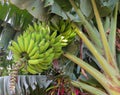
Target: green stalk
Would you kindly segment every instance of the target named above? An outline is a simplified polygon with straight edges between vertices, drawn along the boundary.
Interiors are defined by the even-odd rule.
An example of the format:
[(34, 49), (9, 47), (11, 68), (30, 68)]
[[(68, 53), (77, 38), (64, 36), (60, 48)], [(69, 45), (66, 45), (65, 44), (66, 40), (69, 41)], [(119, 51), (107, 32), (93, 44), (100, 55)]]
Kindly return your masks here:
[(108, 75), (112, 77), (110, 78), (115, 77), (119, 75), (113, 67), (107, 63), (107, 62), (102, 55), (98, 52), (94, 46), (82, 32), (81, 30), (80, 32), (79, 28), (77, 32), (76, 30), (76, 32), (78, 35), (82, 40), (91, 52), (98, 61), (101, 66), (103, 70), (107, 75)]
[(90, 65), (79, 58), (78, 58), (72, 54), (68, 53), (66, 53), (62, 55), (64, 55), (64, 56), (72, 61), (77, 64), (84, 69), (96, 79), (106, 90), (109, 94), (110, 95), (119, 95), (120, 94), (119, 91), (119, 87), (120, 87), (118, 83), (116, 83), (112, 80), (110, 79), (100, 72), (93, 67), (91, 66)]
[(81, 88), (87, 91), (88, 92), (89, 92), (94, 95), (109, 95), (107, 94), (103, 91), (95, 87), (89, 85), (80, 81), (71, 81), (71, 84), (76, 87)]
[(98, 10), (96, 5), (95, 0), (91, 0), (94, 12), (96, 19), (99, 31), (101, 36), (102, 42), (104, 47), (105, 53), (107, 60), (108, 63), (112, 65), (110, 66), (112, 66), (118, 71), (117, 65), (114, 59), (114, 57), (113, 57), (108, 43), (105, 33), (102, 23)]
[(108, 32), (108, 29), (110, 29), (110, 17), (106, 17), (103, 27), (104, 27), (105, 34), (106, 33)]
[(112, 54), (113, 54), (113, 55), (115, 59), (116, 53), (116, 49), (114, 48), (116, 48), (115, 44), (116, 38), (116, 29), (117, 19), (118, 7), (118, 3), (117, 3), (112, 17), (111, 18), (111, 26), (109, 38), (109, 42)]
[(65, 53), (64, 56), (71, 60), (75, 63), (77, 64), (84, 69), (96, 79), (109, 93), (109, 84), (111, 84), (111, 81), (106, 78), (105, 75), (100, 72), (93, 67), (91, 66), (90, 65), (79, 58), (78, 58), (75, 56), (69, 53)]
[(82, 22), (82, 23), (87, 30), (88, 32), (87, 33), (89, 34), (90, 38), (91, 39), (94, 44), (95, 42), (95, 45), (101, 49), (102, 48), (101, 39), (100, 41), (100, 36), (96, 36), (100, 34), (92, 29), (94, 28), (90, 25), (90, 24), (86, 19), (82, 13), (80, 9), (80, 8), (77, 7), (74, 1), (75, 0), (69, 0), (71, 4), (75, 10), (79, 17)]

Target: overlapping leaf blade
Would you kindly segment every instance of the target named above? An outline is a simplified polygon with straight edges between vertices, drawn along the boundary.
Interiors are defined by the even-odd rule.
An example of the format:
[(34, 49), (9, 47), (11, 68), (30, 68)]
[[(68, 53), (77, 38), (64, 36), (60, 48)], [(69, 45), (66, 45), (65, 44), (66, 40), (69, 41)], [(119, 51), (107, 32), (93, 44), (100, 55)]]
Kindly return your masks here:
[[(18, 83), (16, 85), (16, 95), (22, 95), (20, 94), (24, 95), (26, 92), (30, 93), (32, 87), (32, 90), (35, 90), (37, 86), (40, 88), (47, 88), (50, 84), (52, 81), (53, 80), (48, 80), (46, 76), (44, 75), (21, 75), (19, 76), (18, 77)], [(11, 95), (10, 92), (11, 94), (9, 87), (9, 81), (10, 77), (8, 76), (4, 76), (6, 77), (0, 77), (0, 95)]]

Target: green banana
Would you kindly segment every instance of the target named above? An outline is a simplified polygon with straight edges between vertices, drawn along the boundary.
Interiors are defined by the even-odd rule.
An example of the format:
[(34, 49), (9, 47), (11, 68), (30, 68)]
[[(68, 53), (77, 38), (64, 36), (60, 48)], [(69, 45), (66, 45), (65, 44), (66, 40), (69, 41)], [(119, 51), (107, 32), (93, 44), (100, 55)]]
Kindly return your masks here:
[(36, 66), (43, 70), (47, 70), (49, 67), (49, 65), (47, 65), (37, 64)]
[(57, 31), (54, 31), (50, 37), (50, 39), (54, 39), (57, 35)]
[(28, 69), (26, 70), (32, 74), (37, 74), (38, 73), (35, 69), (37, 68), (35, 68), (29, 64), (26, 69)]
[(57, 48), (58, 47), (62, 45), (60, 44), (62, 43), (58, 42), (52, 45), (52, 46)]
[(49, 40), (50, 39), (50, 35), (47, 34), (45, 37), (46, 40)]
[(57, 52), (54, 57), (54, 59), (58, 59), (63, 52)]
[(24, 45), (25, 49), (23, 50), (27, 51), (30, 43), (30, 35), (29, 35), (25, 37), (24, 38)]
[(27, 31), (29, 31), (29, 33), (34, 32), (34, 28), (30, 25), (28, 25), (28, 27)]
[(60, 35), (56, 37), (55, 42), (55, 43), (60, 42), (61, 42), (62, 38), (64, 38), (64, 36)]
[(31, 60), (41, 58), (39, 57), (40, 55), (38, 51), (37, 51), (34, 55), (30, 57)]
[(69, 36), (72, 32), (71, 28), (68, 29), (68, 30), (61, 34), (64, 36)]
[(37, 38), (34, 36), (36, 36), (34, 31), (31, 35), (31, 38), (33, 39)]
[(56, 40), (54, 38), (50, 40), (50, 44), (53, 45), (54, 44)]
[(42, 46), (44, 46), (45, 42), (45, 38), (44, 40), (43, 38), (39, 44), (40, 48)]
[(34, 47), (35, 43), (33, 39), (30, 39), (29, 48), (28, 46), (27, 53), (29, 54)]
[(66, 27), (65, 23), (63, 23), (60, 29), (61, 32), (64, 32)]
[(47, 36), (45, 35), (50, 33), (49, 32), (48, 30), (47, 32), (45, 28), (44, 27), (42, 31), (41, 30), (43, 37)]
[(63, 47), (57, 47), (57, 49), (53, 48), (55, 49), (52, 51), (57, 52), (61, 52), (62, 48)]
[(38, 25), (36, 24), (38, 23), (35, 23), (33, 24), (34, 30), (38, 31), (39, 29)]
[(44, 53), (44, 46), (40, 46), (39, 51), (40, 53)]
[(76, 34), (75, 33), (71, 33), (68, 39), (70, 39), (76, 36)]
[(28, 36), (30, 34), (29, 31), (25, 31), (23, 34), (23, 38)]
[(38, 46), (34, 46), (34, 47), (29, 54), (29, 57), (33, 56), (39, 49), (39, 47)]
[(39, 43), (41, 40), (42, 39), (42, 35), (40, 35), (40, 34), (35, 32), (36, 36), (35, 34), (35, 41), (37, 41)]
[[(46, 42), (43, 49), (41, 51), (45, 52), (49, 47), (50, 43), (49, 45), (49, 42)], [(41, 45), (41, 47), (42, 47), (42, 46)]]
[[(44, 58), (44, 62), (42, 63), (47, 63), (48, 66), (49, 61), (51, 64), (53, 57), (54, 59), (54, 55), (55, 56), (52, 52), (48, 57)], [(49, 63), (49, 65), (50, 65), (50, 64)]]
[(37, 63), (36, 65), (34, 65), (35, 70), (40, 73), (44, 71), (43, 70), (41, 67), (41, 65), (40, 67)]
[(21, 51), (24, 51), (24, 43), (23, 36), (21, 35), (17, 38), (18, 44), (19, 46)]
[(53, 48), (48, 49), (45, 53), (45, 57), (48, 57), (52, 52), (53, 54)]
[(16, 51), (17, 50), (20, 54), (21, 51), (19, 45), (14, 41), (10, 42), (12, 43), (12, 45)]
[(38, 64), (44, 61), (43, 59), (32, 59), (34, 60), (31, 59), (27, 61), (29, 62), (27, 63), (32, 64)]
[(9, 48), (15, 55), (19, 55), (19, 51), (16, 50), (13, 46), (9, 46)]

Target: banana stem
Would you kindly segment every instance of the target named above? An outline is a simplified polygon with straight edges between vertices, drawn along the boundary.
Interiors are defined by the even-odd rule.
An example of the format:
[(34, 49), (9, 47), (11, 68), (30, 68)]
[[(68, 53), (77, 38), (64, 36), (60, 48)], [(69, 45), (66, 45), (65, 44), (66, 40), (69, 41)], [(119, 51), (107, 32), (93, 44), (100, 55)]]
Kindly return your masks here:
[(82, 22), (82, 23), (87, 30), (88, 31), (90, 32), (86, 32), (89, 34), (90, 38), (91, 39), (94, 44), (95, 42), (95, 45), (99, 47), (101, 49), (102, 48), (101, 39), (100, 41), (100, 36), (96, 36), (99, 35), (98, 32), (95, 32), (92, 27), (86, 19), (82, 13), (80, 9), (80, 8), (77, 7), (74, 1), (75, 0), (69, 0), (71, 4), (75, 10), (79, 17)]
[(116, 83), (112, 80), (108, 78), (103, 74), (94, 68), (95, 67), (90, 66), (90, 65), (79, 58), (78, 58), (75, 56), (69, 53), (66, 53), (62, 55), (64, 55), (64, 56), (72, 61), (77, 64), (84, 69), (96, 79), (106, 90), (109, 94), (110, 95), (120, 95), (117, 93), (120, 93), (120, 88), (119, 84)]
[(14, 94), (15, 92), (15, 87), (17, 79), (18, 73), (19, 70), (24, 63), (25, 59), (23, 58), (24, 59), (20, 59), (20, 61), (16, 62), (17, 63), (13, 66), (12, 71), (10, 74), (10, 83), (9, 87), (10, 87), (11, 94)]
[(109, 42), (111, 50), (112, 53), (115, 58), (116, 55), (116, 51), (115, 46), (116, 48), (115, 44), (116, 38), (116, 29), (117, 19), (118, 7), (118, 3), (117, 3), (112, 17), (111, 18), (111, 27), (110, 31), (111, 29), (109, 37)]
[(107, 60), (108, 64), (112, 64), (110, 65), (113, 66), (116, 70), (117, 68), (117, 72), (118, 70), (117, 65), (115, 61), (113, 56), (112, 55), (109, 44), (108, 43), (105, 33), (102, 23), (98, 10), (96, 5), (95, 0), (91, 0), (91, 1), (93, 8), (96, 19), (98, 27), (101, 37), (103, 45), (105, 52), (105, 53)]
[[(94, 46), (82, 32), (83, 31), (80, 31), (79, 27), (77, 32), (76, 30), (76, 32), (78, 35), (82, 40), (88, 48), (98, 61), (102, 68), (104, 72), (108, 75), (112, 77), (114, 77), (118, 76), (118, 72), (117, 74), (116, 71), (111, 65), (109, 65), (102, 55), (98, 52)], [(76, 27), (77, 27), (77, 26), (76, 25)]]
[(111, 82), (105, 77), (106, 76), (91, 66), (90, 65), (79, 58), (78, 58), (75, 56), (69, 53), (65, 53), (64, 56), (71, 60), (75, 63), (77, 64), (84, 69), (90, 74), (100, 83), (101, 83), (101, 84), (108, 92), (109, 88), (108, 87)]
[(80, 81), (71, 81), (71, 84), (76, 87), (81, 88), (91, 93), (91, 94), (98, 95), (108, 95), (108, 94), (101, 90), (95, 87), (89, 85)]

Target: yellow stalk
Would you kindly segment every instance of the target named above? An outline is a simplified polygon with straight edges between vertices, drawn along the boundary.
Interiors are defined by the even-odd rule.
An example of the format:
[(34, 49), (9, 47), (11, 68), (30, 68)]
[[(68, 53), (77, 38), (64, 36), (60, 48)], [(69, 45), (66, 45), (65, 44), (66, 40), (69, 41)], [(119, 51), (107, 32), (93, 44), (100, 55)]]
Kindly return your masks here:
[(116, 27), (117, 23), (117, 19), (118, 7), (118, 3), (117, 3), (112, 17), (111, 18), (111, 25), (110, 32), (108, 40), (109, 40), (109, 44), (111, 49), (112, 54), (115, 58), (116, 54), (116, 44), (115, 46), (116, 39), (116, 29), (117, 25)]
[(81, 88), (91, 93), (91, 94), (98, 95), (108, 95), (108, 94), (101, 90), (95, 87), (89, 85), (80, 81), (71, 81), (71, 84), (76, 87)]
[(117, 87), (120, 87), (118, 83), (117, 85), (114, 81), (110, 80), (109, 79), (105, 77), (105, 75), (98, 71), (98, 70), (91, 66), (90, 65), (79, 58), (75, 56), (74, 55), (69, 53), (66, 53), (62, 55), (64, 55), (64, 56), (72, 61), (77, 64), (84, 69), (96, 79), (106, 90), (109, 94), (110, 95), (119, 95), (120, 94), (118, 90), (120, 88), (116, 89), (113, 88)]
[(119, 76), (119, 72), (118, 72), (109, 64), (107, 62), (103, 56), (97, 51), (95, 47), (83, 33), (84, 32), (80, 31), (80, 29), (76, 26), (77, 27), (77, 31), (76, 32), (78, 35), (82, 40), (91, 52), (97, 60), (102, 68), (105, 74), (111, 78), (112, 78), (112, 81), (113, 79), (115, 83), (119, 84), (119, 82), (116, 77)]
[(96, 5), (95, 0), (91, 0), (93, 7), (94, 12), (96, 19), (98, 27), (101, 37), (104, 48), (106, 57), (107, 58), (107, 62), (113, 66), (116, 70), (118, 70), (117, 65), (114, 59), (114, 57), (113, 57), (108, 43), (105, 33), (101, 20), (98, 10)]
[(82, 13), (79, 7), (77, 7), (77, 6), (74, 1), (75, 0), (69, 0), (71, 4), (75, 10), (79, 17), (82, 23), (86, 29), (86, 30), (90, 32), (87, 32), (90, 37), (91, 41), (98, 47), (100, 48), (97, 48), (101, 51), (100, 49), (102, 48), (101, 39), (100, 41), (100, 37), (99, 35), (98, 37), (99, 33), (94, 31), (93, 27), (91, 25), (87, 20), (83, 14)]
[(91, 66), (90, 65), (79, 58), (78, 58), (75, 56), (69, 53), (65, 53), (64, 56), (71, 60), (75, 63), (77, 64), (84, 69), (90, 74), (104, 86), (102, 87), (107, 87), (108, 83), (109, 80), (105, 78), (104, 74), (103, 74)]
[[(111, 76), (116, 76), (116, 72), (113, 68), (113, 67), (109, 65), (102, 55), (97, 51), (95, 47), (88, 39), (83, 33), (83, 32), (78, 29), (79, 30), (75, 32), (80, 36), (80, 37), (86, 45), (88, 48), (98, 61), (105, 73), (106, 73)], [(112, 73), (111, 71), (112, 69)]]

